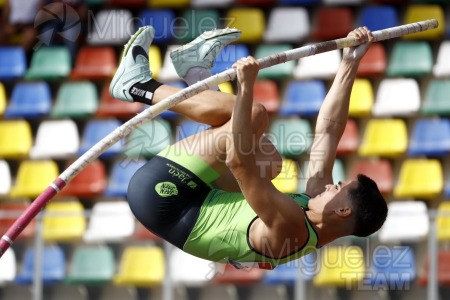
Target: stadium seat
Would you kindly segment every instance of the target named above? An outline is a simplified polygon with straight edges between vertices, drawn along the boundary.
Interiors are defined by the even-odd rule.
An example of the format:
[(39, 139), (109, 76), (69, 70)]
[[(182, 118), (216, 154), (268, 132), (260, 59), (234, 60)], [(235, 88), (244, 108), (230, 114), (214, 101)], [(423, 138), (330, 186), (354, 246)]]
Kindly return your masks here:
[(387, 76), (398, 77), (422, 77), (431, 74), (433, 63), (433, 56), (431, 47), (429, 43), (425, 41), (396, 41), (393, 47), (387, 67)]
[(404, 20), (404, 24), (412, 23), (429, 19), (436, 19), (439, 24), (438, 28), (432, 30), (424, 31), (413, 34), (403, 36), (404, 39), (411, 40), (440, 40), (445, 34), (445, 19), (444, 12), (442, 6), (435, 4), (418, 4), (414, 5), (407, 5)]
[(319, 4), (319, 1), (317, 0), (279, 0), (279, 4), (283, 5), (287, 5), (296, 6), (294, 5), (306, 6), (310, 5)]
[(312, 143), (312, 129), (310, 124), (306, 119), (291, 118), (289, 119), (282, 119), (274, 120), (271, 125), (269, 131), (268, 136), (280, 154), (284, 157), (293, 157), (298, 156), (307, 151), (310, 147)]
[(0, 157), (5, 158), (18, 158), (27, 156), (29, 152), (32, 145), (32, 136), (30, 124), (23, 120), (15, 120), (13, 121), (0, 121)]
[(9, 248), (3, 255), (0, 261), (0, 268), (3, 272), (0, 272), (0, 287), (3, 287), (8, 284), (14, 281), (16, 274), (17, 270), (16, 269), (16, 258), (15, 253), (13, 248)]
[(132, 177), (136, 171), (147, 162), (144, 160), (134, 160), (133, 159), (129, 160), (117, 161), (113, 164), (111, 173), (107, 187), (105, 191), (105, 196), (114, 197), (125, 197), (127, 194), (128, 185)]
[(374, 99), (374, 94), (371, 82), (367, 79), (363, 78), (356, 78), (353, 85), (350, 97), (349, 112), (349, 116), (353, 117), (362, 118), (370, 116), (372, 110)]
[(214, 0), (191, 0), (191, 6), (195, 8), (215, 7), (226, 7), (234, 3), (235, 0), (224, 0), (220, 1)]
[(385, 246), (383, 247), (377, 247), (373, 252), (369, 271), (366, 276), (367, 284), (375, 290), (391, 290), (395, 287), (401, 287), (410, 286), (415, 281), (417, 272), (416, 267), (415, 255), (412, 247), (406, 246), (391, 246), (389, 247)]
[[(444, 287), (450, 285), (450, 251), (447, 249), (439, 249), (438, 252), (437, 258), (438, 263), (437, 281), (439, 286)], [(429, 256), (424, 259), (424, 266), (422, 271), (422, 275), (418, 281), (420, 285), (427, 285), (429, 280), (428, 276), (430, 272), (429, 268)]]
[[(295, 67), (295, 61), (289, 61), (284, 63), (273, 66), (259, 71), (258, 76), (260, 78), (264, 78), (281, 79), (291, 77), (293, 71)], [(266, 57), (270, 55), (279, 53), (287, 51), (292, 49), (292, 46), (287, 44), (260, 44), (257, 48), (255, 54), (255, 58), (259, 59), (260, 58)]]
[(23, 48), (16, 46), (11, 47), (0, 47), (0, 80), (11, 80), (18, 79), (23, 77), (26, 71), (27, 66), (27, 62), (25, 52)]
[(362, 6), (359, 16), (359, 26), (364, 26), (368, 27), (371, 31), (375, 31), (397, 26), (399, 25), (398, 14), (395, 6), (391, 5), (380, 5), (376, 6)]
[(50, 111), (52, 104), (52, 98), (49, 85), (45, 82), (24, 82), (22, 83), (18, 83), (14, 86), (9, 104), (4, 113), (4, 118), (37, 118), (46, 116)]
[(104, 9), (96, 13), (95, 18), (95, 23), (87, 37), (87, 43), (91, 45), (119, 45), (121, 46), (127, 42), (131, 34), (135, 32), (135, 29), (133, 23), (133, 16), (131, 11), (124, 9), (116, 10)]
[(362, 156), (374, 156), (397, 157), (404, 153), (407, 148), (408, 139), (406, 126), (404, 121), (400, 119), (370, 119), (367, 123), (362, 142), (359, 148), (359, 154)]
[(219, 10), (214, 9), (189, 9), (185, 10), (181, 18), (183, 20), (175, 34), (177, 43), (184, 44), (189, 42), (200, 36), (203, 32), (222, 27)]
[(394, 196), (400, 198), (408, 198), (433, 199), (440, 195), (443, 190), (443, 173), (441, 163), (435, 159), (407, 159), (402, 163), (398, 181), (394, 189)]
[(246, 6), (253, 6), (257, 5), (264, 6), (272, 6), (276, 4), (277, 4), (278, 0), (235, 0), (235, 2), (237, 5)]
[(146, 228), (139, 222), (136, 222), (135, 231), (132, 238), (135, 240), (144, 241), (149, 241), (162, 242), (162, 240), (161, 238), (157, 236)]
[(179, 141), (190, 136), (195, 134), (201, 131), (203, 131), (210, 127), (210, 126), (206, 124), (200, 123), (190, 120), (182, 120), (177, 128), (176, 136), (176, 140)]
[(144, 104), (137, 102), (130, 103), (116, 99), (111, 96), (109, 92), (109, 82), (104, 85), (102, 89), (100, 103), (96, 115), (97, 117), (106, 118), (110, 118), (127, 119), (131, 118), (143, 110)]
[(211, 70), (212, 75), (220, 73), (227, 70), (227, 69), (231, 68), (234, 63), (241, 58), (249, 56), (250, 54), (248, 47), (244, 44), (232, 44), (226, 46), (217, 56), (215, 60), (214, 64)]
[(109, 5), (119, 7), (140, 8), (143, 7), (146, 5), (146, 0), (107, 0), (109, 4)]
[(450, 93), (450, 79), (431, 79), (428, 84), (426, 88), (425, 95), (421, 110), (422, 114), (427, 115), (433, 115), (446, 116), (450, 115), (450, 103), (448, 100), (448, 96)]
[(158, 79), (164, 82), (181, 80), (180, 79), (173, 65), (172, 61), (170, 57), (170, 52), (171, 52), (181, 46), (179, 45), (171, 45), (169, 46), (168, 46), (164, 56), (163, 64), (159, 73)]
[(135, 225), (135, 219), (127, 202), (125, 201), (104, 201), (100, 202), (97, 202), (93, 207), (91, 216), (88, 227), (83, 237), (84, 241), (89, 243), (96, 242), (119, 242), (130, 236), (134, 233)]
[(148, 0), (148, 5), (153, 8), (163, 8), (167, 7), (174, 8), (180, 8), (188, 6), (190, 4), (190, 0)]
[[(13, 224), (22, 213), (29, 207), (30, 203), (29, 201), (20, 201), (15, 199), (12, 201), (4, 201), (0, 203), (0, 210), (5, 214), (0, 220), (0, 230), (5, 233)], [(17, 241), (24, 240), (31, 238), (35, 236), (35, 219), (33, 219), (23, 230), (19, 236), (17, 237)]]
[(0, 116), (2, 116), (6, 108), (7, 104), (7, 98), (4, 85), (0, 81)]
[(237, 42), (242, 43), (257, 43), (261, 41), (263, 37), (265, 30), (266, 25), (265, 22), (265, 16), (263, 10), (259, 8), (232, 8), (227, 12), (226, 17), (227, 22), (226, 27), (237, 28), (242, 31), (242, 35)]
[[(44, 246), (42, 257), (41, 279), (44, 285), (55, 284), (62, 281), (65, 278), (66, 264), (64, 252), (62, 248), (56, 245)], [(34, 278), (36, 254), (34, 247), (28, 247), (26, 250), (24, 255), (21, 269), (15, 280), (15, 283), (20, 284), (30, 284), (34, 282), (33, 278)]]
[(213, 272), (214, 268), (214, 264), (210, 261), (199, 258), (189, 254), (177, 248), (173, 247), (170, 252), (170, 276), (172, 281), (174, 285), (178, 285), (190, 287), (200, 287), (208, 283), (211, 278), (214, 274)]
[(372, 109), (373, 116), (406, 116), (414, 114), (419, 110), (421, 97), (419, 85), (415, 79), (409, 78), (384, 78), (381, 82), (378, 88), (376, 99)]
[(370, 77), (375, 77), (386, 74), (385, 73), (387, 65), (386, 54), (385, 49), (382, 43), (373, 43), (369, 48), (367, 52), (360, 62), (357, 72), (357, 76), (365, 78)]
[(105, 189), (106, 189), (107, 181), (105, 166), (103, 162), (99, 160), (95, 160), (89, 164), (75, 177), (71, 180), (63, 190), (61, 190), (60, 195), (72, 196), (80, 198), (91, 198), (96, 197), (102, 195)]
[(109, 0), (85, 0), (85, 3), (90, 7), (94, 7), (106, 4), (106, 2)]
[(81, 203), (77, 200), (69, 200), (62, 202), (64, 201), (51, 202), (45, 206), (43, 221), (43, 238), (45, 241), (58, 242), (70, 242), (79, 240), (83, 235), (86, 228), (86, 221), (84, 215), (84, 209)]
[(409, 144), (408, 152), (409, 156), (444, 156), (450, 152), (450, 121), (447, 119), (418, 119), (414, 125)]
[(77, 153), (79, 145), (79, 139), (78, 130), (76, 124), (73, 120), (68, 119), (64, 120), (52, 120), (44, 121), (39, 125), (36, 136), (34, 145), (30, 151), (30, 158), (35, 159), (51, 158), (56, 159), (67, 158)]
[(363, 174), (369, 177), (374, 180), (377, 184), (379, 189), (382, 194), (387, 195), (391, 193), (393, 188), (393, 172), (392, 167), (389, 161), (385, 159), (381, 159), (377, 160), (376, 159), (372, 160), (359, 160), (354, 163), (350, 171), (349, 179), (355, 179), (358, 174)]
[(230, 264), (219, 266), (223, 268), (219, 273), (219, 274), (214, 277), (213, 282), (214, 284), (241, 285), (251, 285), (259, 283), (262, 279), (265, 273), (265, 271), (261, 269), (256, 268), (244, 269), (237, 269)]
[(290, 115), (299, 115), (311, 117), (317, 115), (324, 99), (326, 94), (325, 82), (319, 80), (303, 81), (296, 81), (292, 80), (287, 84), (282, 105), (280, 109), (280, 114), (285, 116)]
[(57, 98), (54, 106), (51, 112), (51, 117), (61, 117), (82, 118), (91, 116), (96, 113), (98, 106), (98, 97), (96, 88), (93, 82), (85, 81), (81, 81), (79, 82), (64, 82), (60, 87), (57, 94)]
[(277, 177), (272, 180), (273, 185), (282, 193), (296, 193), (298, 186), (299, 177), (298, 172), (298, 168), (297, 163), (293, 160), (284, 158), (282, 161), (281, 172)]
[(316, 40), (329, 40), (346, 37), (349, 32), (353, 29), (353, 18), (352, 13), (350, 8), (346, 7), (320, 7), (316, 13), (313, 23), (313, 31), (311, 37)]
[(440, 45), (438, 50), (436, 62), (433, 67), (433, 73), (434, 77), (438, 77), (438, 78), (450, 76), (450, 67), (448, 63), (450, 59), (450, 41), (442, 41)]
[(0, 197), (8, 195), (9, 192), (11, 187), (11, 174), (10, 169), (8, 163), (4, 160), (0, 160), (0, 178), (3, 178), (0, 182)]
[(272, 10), (269, 17), (267, 29), (264, 34), (264, 41), (270, 43), (288, 42), (293, 43), (297, 43), (309, 37), (310, 31), (310, 22), (307, 10), (302, 7), (277, 7)]
[(111, 47), (95, 47), (83, 46), (78, 52), (74, 68), (71, 74), (71, 78), (75, 79), (98, 80), (104, 80), (112, 77), (117, 67), (117, 61), (114, 49)]
[(341, 61), (341, 54), (339, 50), (334, 50), (299, 59), (298, 65), (294, 70), (293, 75), (295, 79), (309, 79), (313, 78), (324, 79), (332, 79), (336, 74)]
[(164, 279), (165, 273), (165, 269), (164, 252), (160, 247), (154, 246), (145, 247), (145, 246), (140, 247), (136, 246), (127, 246), (125, 249), (120, 261), (119, 271), (114, 280), (115, 285), (124, 285), (140, 287), (151, 287), (161, 285)]
[(398, 244), (402, 242), (407, 243), (423, 241), (427, 237), (429, 230), (429, 223), (427, 207), (423, 201), (393, 201), (388, 204), (388, 213), (387, 218), (384, 224), (381, 228), (378, 235), (379, 241), (382, 243)]
[(125, 146), (124, 153), (127, 157), (140, 159), (145, 158), (150, 158), (154, 156), (172, 143), (172, 134), (170, 124), (169, 122), (161, 118), (155, 118), (137, 127), (132, 131), (127, 139)]
[[(365, 273), (364, 255), (362, 249), (357, 246), (329, 246), (324, 248), (321, 252), (319, 272), (314, 278), (313, 281), (314, 286), (321, 287), (344, 287), (348, 288), (363, 280)], [(352, 260), (344, 259), (348, 257), (351, 256)]]
[(438, 207), (437, 214), (436, 222), (437, 230), (437, 235), (438, 241), (445, 242), (449, 241), (450, 239), (450, 207), (449, 202), (441, 202)]
[[(82, 136), (80, 148), (78, 152), (80, 155), (83, 154), (114, 130), (121, 125), (120, 122), (114, 119), (98, 120), (89, 120), (84, 129), (83, 136)], [(119, 141), (108, 149), (99, 156), (102, 158), (107, 158), (112, 157), (118, 154), (122, 153), (123, 147), (123, 141)]]
[[(174, 23), (175, 15), (174, 11), (170, 9), (154, 9), (150, 10), (148, 9), (143, 11), (139, 14), (140, 26), (149, 25), (153, 26), (155, 30), (155, 35), (153, 41), (154, 44), (166, 44), (172, 41), (174, 34), (172, 27)], [(154, 62), (150, 59), (151, 63)]]
[(34, 53), (32, 57), (30, 66), (25, 76), (26, 79), (40, 79), (49, 80), (56, 79), (65, 78), (70, 75), (71, 69), (71, 59), (68, 47), (60, 46), (53, 46), (51, 47), (41, 47)]
[(282, 285), (295, 286), (295, 285), (300, 277), (304, 280), (311, 280), (317, 272), (317, 253), (311, 253), (298, 259), (278, 266), (275, 269), (265, 273), (263, 280), (263, 284), (276, 285)]
[(347, 122), (344, 132), (341, 138), (337, 147), (337, 153), (336, 151), (337, 156), (341, 156), (355, 153), (357, 151), (359, 144), (359, 136), (358, 127), (356, 123), (353, 119), (348, 119)]
[(115, 258), (112, 249), (103, 245), (96, 246), (80, 246), (75, 249), (72, 259), (69, 273), (65, 279), (65, 282), (70, 284), (93, 285), (103, 284), (107, 283), (113, 279), (115, 272)]
[[(261, 79), (256, 81), (253, 87), (253, 96), (254, 102), (260, 103), (264, 106), (268, 113), (276, 113), (280, 106), (280, 98), (277, 83), (273, 80), (269, 80)], [(222, 87), (221, 90), (222, 92)]]

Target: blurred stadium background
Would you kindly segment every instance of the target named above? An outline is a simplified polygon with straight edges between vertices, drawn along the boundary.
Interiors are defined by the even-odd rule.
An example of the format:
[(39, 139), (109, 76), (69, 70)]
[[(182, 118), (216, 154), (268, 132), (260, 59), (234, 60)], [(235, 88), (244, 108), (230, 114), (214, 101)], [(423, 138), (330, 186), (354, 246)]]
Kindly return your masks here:
[[(332, 299), (450, 299), (450, 167), (450, 0), (444, 0), (125, 0), (45, 1), (1, 0), (0, 52), (0, 228), (2, 234), (37, 195), (75, 159), (112, 130), (143, 109), (143, 105), (123, 103), (111, 98), (108, 93), (109, 82), (118, 64), (123, 45), (140, 25), (153, 25), (157, 32), (150, 50), (151, 68), (155, 78), (169, 84), (186, 87), (173, 70), (168, 54), (173, 46), (187, 43), (205, 30), (227, 26), (240, 28), (244, 33), (238, 42), (225, 48), (216, 61), (213, 73), (221, 72), (242, 56), (253, 55), (257, 58), (314, 42), (344, 37), (354, 27), (365, 25), (374, 30), (432, 18), (441, 22), (438, 29), (374, 44), (361, 63), (351, 97), (350, 115), (333, 172), (334, 181), (347, 180), (359, 173), (367, 174), (377, 181), (389, 204), (389, 217), (381, 231), (367, 239), (345, 238), (305, 258), (272, 271), (224, 269), (181, 253), (144, 230), (134, 219), (125, 200), (127, 184), (134, 171), (167, 144), (206, 127), (168, 112), (147, 123), (107, 151), (69, 184), (24, 231), (0, 261), (0, 299)], [(270, 135), (284, 158), (282, 174), (274, 182), (281, 191), (303, 192), (308, 148), (318, 109), (332, 81), (341, 57), (339, 50), (262, 70), (255, 86), (255, 100), (264, 104), (271, 115)], [(221, 91), (234, 92), (233, 82), (221, 85)]]

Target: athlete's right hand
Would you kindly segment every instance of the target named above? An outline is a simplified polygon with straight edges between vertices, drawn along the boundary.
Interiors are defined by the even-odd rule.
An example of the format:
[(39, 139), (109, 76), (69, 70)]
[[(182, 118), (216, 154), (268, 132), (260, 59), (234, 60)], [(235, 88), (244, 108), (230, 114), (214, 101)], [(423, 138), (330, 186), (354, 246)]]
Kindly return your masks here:
[(236, 68), (238, 82), (243, 86), (251, 87), (252, 89), (256, 79), (259, 71), (260, 65), (258, 61), (252, 56), (242, 58), (233, 64), (233, 68)]

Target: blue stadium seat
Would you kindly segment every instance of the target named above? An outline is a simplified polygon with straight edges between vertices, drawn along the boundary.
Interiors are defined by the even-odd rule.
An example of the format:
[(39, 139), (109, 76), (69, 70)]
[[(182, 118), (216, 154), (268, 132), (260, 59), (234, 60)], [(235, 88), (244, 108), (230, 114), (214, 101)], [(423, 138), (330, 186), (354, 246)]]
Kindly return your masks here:
[(12, 94), (10, 102), (4, 113), (5, 118), (27, 118), (42, 117), (49, 113), (52, 105), (52, 98), (50, 88), (46, 82), (24, 82), (15, 84)]
[[(47, 285), (57, 283), (61, 281), (65, 278), (66, 264), (64, 252), (62, 248), (53, 244), (52, 246), (45, 246), (43, 250), (42, 264), (41, 273), (43, 283)], [(23, 260), (21, 272), (17, 276), (15, 280), (16, 284), (31, 284), (33, 281), (35, 265), (35, 250), (32, 246), (26, 249)]]
[(111, 173), (109, 177), (109, 181), (106, 189), (104, 195), (110, 197), (124, 197), (127, 195), (128, 185), (132, 177), (136, 171), (146, 163), (146, 160), (119, 160), (114, 163)]
[(277, 285), (281, 284), (285, 285), (294, 286), (301, 275), (303, 280), (311, 280), (316, 273), (317, 265), (317, 260), (316, 253), (312, 253), (293, 261), (278, 266), (273, 270), (264, 274), (263, 283), (273, 285)]
[(282, 105), (280, 111), (280, 115), (298, 115), (313, 116), (317, 114), (324, 99), (326, 94), (326, 88), (324, 82), (319, 80), (314, 80), (310, 81), (292, 81), (288, 83)]
[[(91, 120), (87, 123), (83, 133), (81, 144), (78, 154), (83, 154), (103, 138), (114, 130), (122, 124), (113, 118), (108, 120)], [(119, 141), (105, 151), (100, 157), (105, 158), (113, 156), (118, 154), (122, 152), (124, 142)]]
[(155, 35), (152, 43), (159, 44), (164, 44), (168, 43), (173, 39), (174, 35), (174, 31), (172, 28), (175, 16), (174, 11), (170, 9), (154, 9), (150, 10), (144, 10), (139, 14), (140, 26), (149, 25), (153, 26), (155, 30)]
[(378, 247), (374, 250), (371, 262), (371, 269), (366, 276), (365, 283), (369, 284), (375, 290), (385, 289), (394, 290), (398, 287), (410, 286), (408, 285), (416, 279), (416, 269), (415, 256), (412, 248), (408, 246), (395, 246), (391, 247), (381, 246), (383, 247)]
[(201, 131), (205, 130), (210, 127), (209, 125), (189, 120), (183, 120), (179, 125), (177, 128), (176, 136), (176, 140), (178, 141), (195, 134)]
[(450, 152), (450, 120), (442, 118), (440, 119), (420, 119), (415, 123), (409, 144), (408, 153), (411, 156), (419, 156), (423, 155), (428, 156), (443, 156)]
[(0, 47), (0, 80), (8, 80), (15, 79), (23, 77), (26, 71), (27, 66), (26, 61), (26, 57), (23, 48), (19, 47)]
[(360, 26), (366, 26), (372, 31), (380, 30), (391, 27), (398, 26), (399, 24), (397, 12), (394, 6), (390, 5), (381, 5), (377, 6), (366, 6), (362, 7), (360, 14), (360, 18), (359, 23)]
[(211, 70), (212, 75), (222, 72), (226, 70), (232, 66), (236, 61), (243, 57), (249, 56), (250, 54), (248, 49), (246, 45), (242, 44), (233, 44), (225, 47), (219, 54), (216, 58), (214, 65)]

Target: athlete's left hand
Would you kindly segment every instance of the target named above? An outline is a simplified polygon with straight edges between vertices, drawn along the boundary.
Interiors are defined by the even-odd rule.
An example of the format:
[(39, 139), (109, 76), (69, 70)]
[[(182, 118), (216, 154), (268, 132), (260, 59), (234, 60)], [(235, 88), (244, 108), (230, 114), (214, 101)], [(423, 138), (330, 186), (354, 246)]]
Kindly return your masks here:
[(260, 65), (258, 61), (252, 56), (242, 58), (233, 64), (233, 68), (236, 68), (237, 76), (238, 81), (241, 85), (253, 88), (255, 82), (259, 71)]
[(348, 37), (353, 36), (359, 41), (364, 43), (360, 45), (355, 47), (345, 48), (343, 52), (343, 60), (349, 62), (358, 62), (365, 55), (367, 51), (374, 39), (372, 32), (366, 27), (360, 27), (355, 29), (348, 34)]

